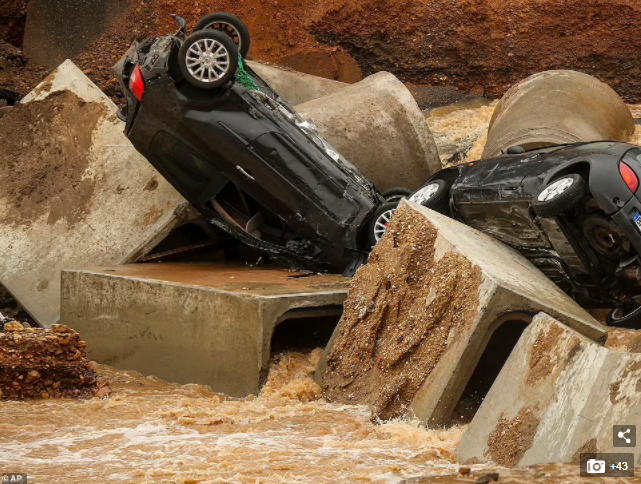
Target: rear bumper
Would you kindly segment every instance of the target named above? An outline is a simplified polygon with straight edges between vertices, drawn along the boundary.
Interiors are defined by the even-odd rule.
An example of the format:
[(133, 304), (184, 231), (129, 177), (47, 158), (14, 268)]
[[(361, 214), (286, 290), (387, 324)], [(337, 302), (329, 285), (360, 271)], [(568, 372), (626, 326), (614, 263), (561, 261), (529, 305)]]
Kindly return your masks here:
[(624, 233), (639, 255), (641, 255), (641, 232), (636, 227), (633, 221), (633, 216), (637, 211), (641, 212), (641, 201), (634, 195), (620, 210), (611, 216), (615, 222)]

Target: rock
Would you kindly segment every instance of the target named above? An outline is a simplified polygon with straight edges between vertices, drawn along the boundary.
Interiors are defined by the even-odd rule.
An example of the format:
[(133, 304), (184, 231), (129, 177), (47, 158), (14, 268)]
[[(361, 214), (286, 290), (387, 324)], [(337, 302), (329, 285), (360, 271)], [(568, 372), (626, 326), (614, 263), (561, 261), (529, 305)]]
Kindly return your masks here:
[[(393, 217), (382, 240), (374, 248), (368, 262), (360, 268), (352, 281), (341, 320), (318, 365), (315, 378), (330, 401), (371, 406), (375, 417), (386, 420), (410, 413), (431, 426), (449, 424), (469, 381), (471, 385), (483, 381), (482, 375), (470, 380), (477, 367), (486, 361), (505, 361), (532, 314), (544, 310), (551, 312), (566, 324), (593, 340), (604, 341), (608, 332), (591, 316), (522, 256), (497, 240), (431, 210), (403, 201)], [(375, 311), (363, 314), (361, 310), (366, 300), (376, 302)]]
[(15, 321), (11, 321), (11, 322), (5, 324), (4, 326), (4, 330), (6, 333), (17, 332), (21, 332), (25, 329), (23, 325), (19, 322)]
[(73, 330), (72, 330), (67, 326), (63, 324), (55, 324), (51, 326), (51, 332), (54, 333), (73, 333)]

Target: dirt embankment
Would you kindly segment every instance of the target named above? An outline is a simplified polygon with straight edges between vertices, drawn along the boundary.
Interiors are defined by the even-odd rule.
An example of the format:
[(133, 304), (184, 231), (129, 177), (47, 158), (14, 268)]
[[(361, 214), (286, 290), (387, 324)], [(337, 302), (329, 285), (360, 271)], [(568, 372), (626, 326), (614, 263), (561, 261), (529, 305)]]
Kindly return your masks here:
[[(130, 6), (107, 31), (74, 60), (108, 95), (119, 98), (118, 88), (110, 69), (133, 40), (174, 31), (176, 27), (169, 13), (186, 17), (190, 28), (206, 13), (223, 10), (237, 14), (248, 24), (252, 37), (251, 58), (277, 63), (308, 73), (349, 82), (381, 70), (390, 71), (406, 82), (425, 85), (454, 87), (464, 92), (499, 98), (510, 86), (534, 73), (550, 69), (575, 69), (594, 75), (616, 89), (627, 102), (641, 102), (641, 63), (637, 62), (641, 41), (634, 33), (641, 28), (641, 5), (635, 0), (589, 0), (579, 3), (569, 0), (511, 0), (507, 2), (496, 0), (320, 0), (312, 5), (291, 0), (261, 1), (203, 0), (195, 3), (175, 0), (130, 0)], [(27, 0), (10, 0), (0, 13), (0, 39), (20, 47)], [(25, 93), (45, 76), (45, 72), (35, 66), (0, 70), (0, 86)]]
[(571, 0), (544, 1), (538, 0), (399, 0), (322, 0), (324, 11), (310, 24), (310, 30), (320, 42), (343, 46), (358, 62), (365, 75), (381, 70), (388, 70), (406, 81), (424, 84), (451, 86), (491, 97), (499, 97), (514, 83), (534, 73), (551, 69), (574, 69), (593, 75), (610, 85), (629, 102), (641, 101), (641, 65), (638, 61), (641, 39), (633, 34), (641, 28), (641, 4), (635, 0), (589, 0), (582, 2)]

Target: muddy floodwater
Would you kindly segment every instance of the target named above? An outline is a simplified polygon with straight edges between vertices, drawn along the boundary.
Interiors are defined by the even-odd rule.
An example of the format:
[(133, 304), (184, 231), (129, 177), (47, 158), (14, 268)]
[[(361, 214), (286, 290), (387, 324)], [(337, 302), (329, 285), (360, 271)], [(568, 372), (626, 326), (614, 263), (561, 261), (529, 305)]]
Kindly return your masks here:
[(378, 424), (370, 421), (370, 413), (366, 407), (325, 403), (311, 376), (320, 354), (319, 348), (311, 353), (284, 353), (275, 358), (265, 387), (258, 398), (229, 399), (198, 385), (176, 385), (132, 372), (121, 372), (96, 364), (96, 370), (110, 381), (114, 393), (107, 398), (82, 401), (66, 400), (46, 400), (27, 402), (1, 402), (0, 407), (0, 472), (25, 472), (37, 483), (317, 483), (400, 482), (405, 478), (429, 476), (428, 482), (472, 482), (481, 475), (497, 470), (501, 475), (501, 482), (527, 482), (533, 479), (549, 482), (572, 482), (578, 479), (577, 466), (547, 466), (511, 472), (482, 465), (472, 466), (472, 476), (456, 477), (459, 467), (456, 463), (455, 449), (465, 427), (436, 430), (424, 429), (411, 419)]

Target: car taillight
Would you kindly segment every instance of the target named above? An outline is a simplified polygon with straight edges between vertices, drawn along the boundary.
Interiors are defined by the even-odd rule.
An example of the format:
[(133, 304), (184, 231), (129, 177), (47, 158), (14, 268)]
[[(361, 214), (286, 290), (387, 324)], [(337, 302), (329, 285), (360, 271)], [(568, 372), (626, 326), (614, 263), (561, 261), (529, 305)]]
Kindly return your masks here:
[(639, 185), (639, 181), (638, 178), (632, 169), (628, 165), (623, 162), (619, 162), (619, 170), (622, 177), (624, 181), (630, 190), (634, 193), (637, 189)]
[(143, 77), (140, 68), (139, 64), (136, 64), (130, 76), (129, 85), (130, 90), (134, 96), (138, 101), (142, 101), (145, 89), (145, 85)]

